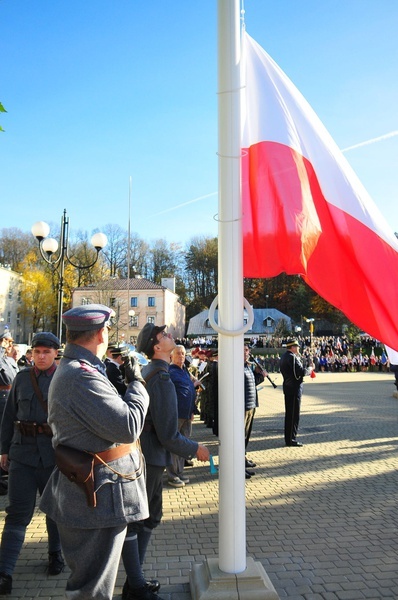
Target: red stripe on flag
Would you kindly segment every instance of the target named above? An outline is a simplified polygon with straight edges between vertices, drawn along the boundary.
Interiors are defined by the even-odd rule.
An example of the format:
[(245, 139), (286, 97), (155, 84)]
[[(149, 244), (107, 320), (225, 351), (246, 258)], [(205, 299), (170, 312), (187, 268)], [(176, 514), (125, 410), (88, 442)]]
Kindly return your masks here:
[(242, 177), (244, 277), (271, 277), (283, 272), (290, 274), (301, 274), (307, 283), (319, 294), (330, 303), (341, 310), (348, 318), (372, 336), (397, 349), (398, 327), (393, 309), (398, 305), (398, 283), (395, 275), (398, 270), (398, 252), (382, 239), (372, 230), (346, 212), (333, 205), (323, 196), (320, 184), (311, 163), (288, 146), (273, 142), (262, 142), (243, 150)]

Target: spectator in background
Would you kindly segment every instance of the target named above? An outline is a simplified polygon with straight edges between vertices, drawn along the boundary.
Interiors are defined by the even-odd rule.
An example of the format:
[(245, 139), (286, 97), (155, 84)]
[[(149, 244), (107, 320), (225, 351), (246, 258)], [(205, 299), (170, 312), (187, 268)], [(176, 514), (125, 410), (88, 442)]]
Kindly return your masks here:
[[(193, 381), (185, 365), (186, 352), (183, 345), (176, 345), (171, 354), (171, 363), (169, 369), (170, 378), (175, 387), (177, 397), (178, 413), (178, 431), (187, 438), (191, 437), (192, 429), (192, 422), (194, 417), (196, 393), (196, 388), (199, 384), (198, 380)], [(181, 481), (185, 484), (189, 483), (189, 477), (183, 474), (184, 468), (185, 458), (179, 455), (171, 453), (171, 464), (166, 467), (169, 484), (176, 488), (176, 483)]]

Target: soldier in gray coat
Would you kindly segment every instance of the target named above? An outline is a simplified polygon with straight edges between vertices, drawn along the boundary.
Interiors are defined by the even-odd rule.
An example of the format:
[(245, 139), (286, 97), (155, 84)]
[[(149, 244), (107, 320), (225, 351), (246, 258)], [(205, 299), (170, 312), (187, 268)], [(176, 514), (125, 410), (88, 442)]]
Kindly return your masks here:
[(200, 461), (207, 461), (210, 457), (208, 448), (182, 435), (178, 429), (178, 405), (176, 391), (169, 374), (170, 355), (176, 344), (172, 336), (165, 332), (166, 325), (160, 327), (148, 322), (139, 334), (137, 341), (137, 350), (146, 354), (152, 360), (142, 371), (150, 398), (150, 403), (141, 439), (141, 443), (147, 466), (147, 490), (149, 506), (149, 517), (142, 521), (129, 525), (122, 555), (125, 568), (128, 576), (123, 589), (122, 600), (156, 600), (156, 593), (160, 587), (159, 581), (153, 580), (147, 582), (148, 589), (146, 595), (137, 595), (137, 573), (135, 567), (137, 543), (141, 566), (144, 562), (146, 551), (153, 529), (159, 525), (162, 517), (162, 479), (166, 466), (171, 465), (171, 453), (190, 459), (196, 456)]
[(65, 559), (71, 570), (66, 589), (66, 597), (75, 600), (111, 600), (127, 525), (126, 524), (149, 517), (145, 485), (145, 464), (138, 444), (149, 402), (148, 394), (140, 380), (142, 375), (132, 367), (126, 370), (128, 388), (122, 399), (107, 378), (102, 360), (108, 345), (108, 332), (113, 311), (106, 306), (93, 304), (76, 307), (66, 312), (62, 317), (67, 329), (67, 344), (50, 389), (49, 400), (49, 421), (54, 433), (53, 443), (93, 453), (113, 452), (122, 445), (128, 446), (128, 451), (117, 459), (94, 466), (94, 486), (96, 493), (96, 507), (88, 506), (84, 491), (56, 468), (44, 492), (40, 508), (58, 524)]
[[(9, 503), (6, 509), (7, 514), (1, 540), (0, 557), (0, 595), (9, 594), (12, 589), (12, 575), (25, 538), (26, 529), (32, 518), (36, 502), (37, 492), (42, 493), (55, 465), (55, 458), (51, 440), (52, 433), (47, 421), (47, 400), (49, 387), (56, 369), (55, 360), (60, 343), (57, 337), (48, 331), (35, 334), (32, 343), (35, 366), (21, 370), (16, 376), (6, 404), (1, 426), (1, 444), (0, 448), (2, 468), (9, 471)], [(55, 522), (47, 516), (46, 522), (48, 537), (49, 563), (48, 571), (50, 575), (58, 575), (62, 570), (64, 565), (61, 553), (60, 539)]]

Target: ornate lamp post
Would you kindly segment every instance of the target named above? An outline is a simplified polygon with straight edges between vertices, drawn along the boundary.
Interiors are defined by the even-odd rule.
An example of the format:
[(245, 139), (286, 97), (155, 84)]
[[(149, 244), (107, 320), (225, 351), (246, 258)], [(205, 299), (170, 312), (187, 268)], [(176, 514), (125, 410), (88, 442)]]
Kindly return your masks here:
[[(91, 242), (97, 252), (96, 256), (94, 261), (88, 265), (76, 264), (70, 259), (68, 242), (69, 234), (69, 219), (65, 208), (63, 214), (61, 221), (60, 244), (53, 238), (48, 238), (50, 230), (48, 224), (42, 221), (36, 222), (31, 229), (32, 233), (38, 241), (41, 255), (44, 261), (55, 269), (58, 274), (58, 297), (57, 320), (57, 336), (61, 341), (62, 331), (63, 297), (64, 293), (64, 279), (65, 263), (68, 263), (77, 269), (89, 269), (98, 261), (99, 252), (107, 245), (107, 238), (105, 234), (101, 233), (97, 233), (92, 236)], [(54, 256), (59, 249), (58, 256)]]

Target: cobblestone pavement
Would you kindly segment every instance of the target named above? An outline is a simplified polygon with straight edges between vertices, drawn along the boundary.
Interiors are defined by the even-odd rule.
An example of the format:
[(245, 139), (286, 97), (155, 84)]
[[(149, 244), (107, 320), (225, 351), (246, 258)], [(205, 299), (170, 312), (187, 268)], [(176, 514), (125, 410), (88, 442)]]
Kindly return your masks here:
[[(300, 439), (305, 445), (301, 448), (285, 447), (283, 441), (284, 408), (280, 374), (275, 376), (278, 388), (274, 390), (268, 383), (260, 392), (260, 407), (257, 412), (248, 456), (257, 463), (256, 475), (246, 482), (247, 510), (247, 554), (262, 563), (281, 600), (381, 600), (398, 598), (398, 418), (398, 400), (394, 397), (393, 375), (381, 373), (335, 374), (321, 373), (305, 384), (301, 416)], [(197, 463), (187, 470), (192, 481), (181, 490), (164, 486), (164, 521), (154, 534), (147, 556), (146, 575), (162, 581), (161, 597), (167, 600), (191, 600), (188, 585), (190, 565), (218, 555), (218, 477), (210, 475), (209, 467)], [(27, 533), (25, 544), (14, 574), (12, 599), (61, 599), (68, 575), (67, 570), (58, 577), (46, 577), (46, 537), (43, 515), (37, 511)], [(199, 420), (194, 422), (194, 437), (209, 444), (213, 455), (217, 455), (217, 440)], [(119, 600), (125, 575), (120, 568), (114, 598)], [(3, 523), (6, 497), (0, 497), (0, 515)]]

